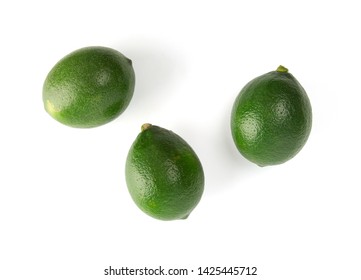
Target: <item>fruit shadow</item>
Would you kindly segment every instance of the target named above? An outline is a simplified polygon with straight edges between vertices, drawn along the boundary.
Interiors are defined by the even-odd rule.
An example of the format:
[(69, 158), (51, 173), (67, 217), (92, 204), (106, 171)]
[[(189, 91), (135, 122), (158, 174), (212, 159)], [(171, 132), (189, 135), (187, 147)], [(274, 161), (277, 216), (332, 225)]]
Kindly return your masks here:
[[(225, 108), (223, 116), (216, 125), (213, 123), (212, 128), (208, 128), (207, 131), (210, 131), (207, 139), (213, 139), (207, 143), (212, 146), (207, 148), (212, 151), (212, 153), (203, 150), (204, 156), (204, 168), (206, 179), (206, 191), (211, 195), (215, 193), (223, 192), (228, 190), (231, 188), (242, 188), (247, 181), (260, 171), (258, 166), (248, 161), (240, 154), (235, 145), (232, 138), (230, 126), (230, 115)], [(229, 105), (228, 108), (232, 108)]]
[(176, 79), (180, 79), (184, 74), (185, 66), (181, 59), (179, 54), (175, 53), (177, 51), (170, 49), (151, 41), (144, 42), (135, 42), (118, 49), (124, 49), (124, 54), (131, 59), (135, 73), (136, 78), (134, 95), (128, 109), (129, 111), (138, 112), (142, 112), (145, 114), (149, 114), (160, 108), (158, 104), (164, 104), (171, 96), (169, 93), (168, 86), (170, 88)]

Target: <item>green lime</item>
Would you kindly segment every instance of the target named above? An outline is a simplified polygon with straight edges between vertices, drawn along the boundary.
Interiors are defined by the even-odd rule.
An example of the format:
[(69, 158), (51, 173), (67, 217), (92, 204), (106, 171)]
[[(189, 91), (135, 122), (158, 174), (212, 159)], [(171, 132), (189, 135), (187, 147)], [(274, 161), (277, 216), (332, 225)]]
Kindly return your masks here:
[(43, 87), (43, 100), (45, 109), (53, 118), (62, 123), (72, 127), (87, 128), (99, 126), (109, 122), (119, 116), (126, 108), (129, 104), (133, 95), (135, 84), (135, 76), (131, 61), (118, 51), (107, 47), (93, 46), (79, 49), (69, 54), (63, 58), (51, 69), (46, 78)]
[(234, 142), (239, 151), (244, 157), (260, 166), (275, 165), (284, 163), (294, 157), (304, 146), (311, 132), (312, 120), (312, 111), (309, 99), (304, 89), (291, 73), (289, 73), (287, 68), (279, 66), (277, 70), (267, 73), (256, 78), (251, 81), (241, 90), (234, 103), (231, 116), (231, 130)]
[(204, 175), (202, 166), (200, 161), (196, 154), (186, 141), (172, 131), (150, 124), (144, 124), (140, 133), (130, 148), (126, 161), (126, 181), (130, 195), (138, 207), (147, 214), (157, 219), (165, 220), (186, 219), (199, 202), (204, 191)]

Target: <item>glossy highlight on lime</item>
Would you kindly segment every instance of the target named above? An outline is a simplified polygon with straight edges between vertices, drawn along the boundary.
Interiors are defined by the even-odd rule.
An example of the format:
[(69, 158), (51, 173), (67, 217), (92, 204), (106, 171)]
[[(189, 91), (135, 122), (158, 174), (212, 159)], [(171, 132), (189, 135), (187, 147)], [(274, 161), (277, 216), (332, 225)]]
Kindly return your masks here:
[(302, 150), (308, 139), (311, 131), (312, 123), (312, 110), (309, 98), (305, 90), (292, 74), (290, 74), (287, 68), (281, 65), (275, 70), (260, 76), (250, 81), (241, 91), (237, 97), (233, 105), (231, 117), (231, 130), (234, 143), (241, 154), (250, 161), (260, 166), (264, 166), (281, 164), (291, 159)]
[(82, 128), (89, 128), (99, 126), (107, 123), (113, 120), (123, 113), (129, 104), (132, 98), (135, 86), (135, 75), (131, 60), (126, 57), (118, 51), (107, 47), (97, 46), (92, 46), (79, 49), (67, 55), (58, 62), (55, 65), (48, 74), (43, 85), (43, 101), (46, 112), (56, 120), (68, 126)]
[(204, 189), (204, 173), (200, 160), (194, 151), (187, 142), (178, 135), (171, 131), (157, 126), (146, 123), (142, 127), (141, 131), (133, 143), (128, 153), (125, 171), (127, 187), (132, 198), (136, 205), (145, 213), (154, 218), (161, 220), (169, 220), (186, 219), (198, 204), (202, 196)]

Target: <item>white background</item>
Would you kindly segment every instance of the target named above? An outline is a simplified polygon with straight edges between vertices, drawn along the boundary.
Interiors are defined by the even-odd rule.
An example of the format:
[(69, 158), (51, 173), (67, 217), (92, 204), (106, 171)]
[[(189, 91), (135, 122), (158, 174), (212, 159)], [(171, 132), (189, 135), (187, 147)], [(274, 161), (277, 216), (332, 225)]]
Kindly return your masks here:
[[(1, 166), (0, 183), (0, 278), (5, 280), (20, 279), (146, 279), (134, 276), (120, 277), (104, 276), (104, 269), (110, 266), (136, 268), (186, 268), (194, 271), (193, 275), (173, 279), (239, 279), (239, 276), (196, 276), (198, 266), (257, 266), (259, 275), (243, 279), (289, 280), (320, 279), (361, 279), (360, 180), (360, 35), (361, 17), (357, 1), (181, 1), (25, 1), (3, 1), (0, 5), (1, 136), (0, 155)], [(313, 108), (313, 128), (307, 144), (295, 158), (283, 165), (261, 168), (245, 160), (237, 151), (231, 139), (229, 120), (232, 104), (239, 91), (249, 80), (277, 68), (281, 64), (286, 66), (307, 91)], [(133, 60), (136, 77), (136, 89), (130, 106), (118, 119), (104, 126), (92, 129), (73, 129), (57, 123), (42, 108), (42, 85), (48, 72), (58, 60), (73, 50), (90, 45), (100, 45), (114, 48)], [(164, 222), (146, 216), (133, 203), (127, 191), (124, 175), (125, 159), (130, 146), (146, 121), (174, 131), (185, 139), (194, 149), (202, 161), (206, 178), (205, 192), (201, 202), (187, 220)]]

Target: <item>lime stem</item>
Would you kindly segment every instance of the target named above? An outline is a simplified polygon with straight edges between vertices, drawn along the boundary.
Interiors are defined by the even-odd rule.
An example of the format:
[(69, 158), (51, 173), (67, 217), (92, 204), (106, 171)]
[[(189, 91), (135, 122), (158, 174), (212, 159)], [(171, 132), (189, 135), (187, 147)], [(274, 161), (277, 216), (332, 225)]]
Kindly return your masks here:
[(289, 70), (285, 67), (281, 65), (277, 68), (277, 70), (275, 71), (283, 73), (287, 73), (288, 71)]
[(141, 131), (143, 131), (151, 127), (153, 125), (149, 123), (146, 123), (141, 126)]

